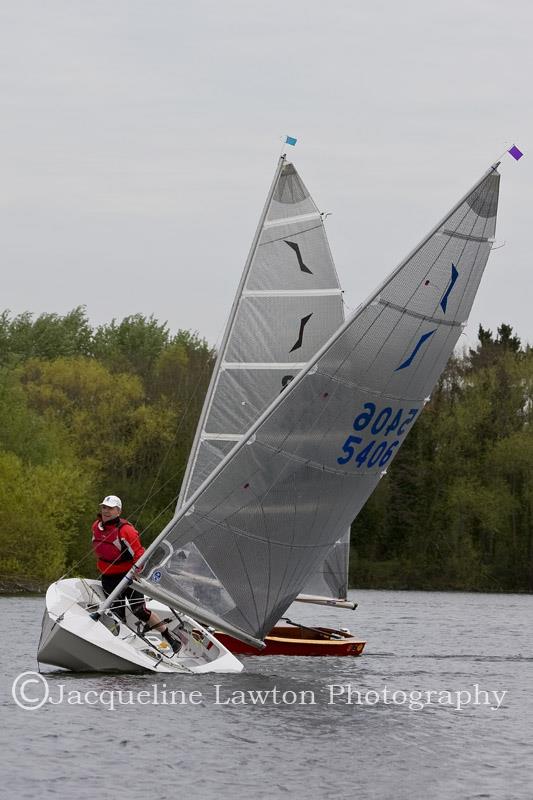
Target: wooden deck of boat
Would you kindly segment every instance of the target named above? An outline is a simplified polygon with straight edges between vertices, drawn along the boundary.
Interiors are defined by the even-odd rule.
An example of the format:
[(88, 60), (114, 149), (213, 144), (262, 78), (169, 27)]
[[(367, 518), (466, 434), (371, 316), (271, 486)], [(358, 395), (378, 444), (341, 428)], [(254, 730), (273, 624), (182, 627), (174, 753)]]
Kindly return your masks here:
[(276, 626), (265, 638), (266, 647), (260, 651), (218, 630), (215, 635), (228, 649), (236, 655), (263, 655), (312, 656), (360, 656), (364, 649), (366, 642), (354, 637), (348, 632), (326, 628), (317, 628), (312, 631), (307, 628), (284, 626)]

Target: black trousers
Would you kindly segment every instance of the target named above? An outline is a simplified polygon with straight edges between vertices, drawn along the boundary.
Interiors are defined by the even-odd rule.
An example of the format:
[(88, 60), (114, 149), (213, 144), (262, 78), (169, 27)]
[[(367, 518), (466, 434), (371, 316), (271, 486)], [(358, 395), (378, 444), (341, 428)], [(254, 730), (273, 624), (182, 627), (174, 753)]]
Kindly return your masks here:
[[(127, 601), (133, 614), (141, 621), (146, 622), (150, 619), (150, 612), (146, 607), (144, 595), (129, 585), (116, 599), (111, 606), (111, 610), (125, 622), (125, 602)], [(101, 580), (102, 586), (105, 596), (108, 597), (124, 577), (126, 573), (120, 574), (101, 574)]]

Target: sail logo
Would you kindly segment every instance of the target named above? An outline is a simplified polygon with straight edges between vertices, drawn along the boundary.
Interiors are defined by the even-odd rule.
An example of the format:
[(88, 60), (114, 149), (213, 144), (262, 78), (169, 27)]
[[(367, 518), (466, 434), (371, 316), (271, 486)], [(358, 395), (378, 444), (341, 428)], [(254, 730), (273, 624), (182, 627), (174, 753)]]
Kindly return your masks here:
[(300, 349), (303, 343), (304, 331), (305, 327), (313, 315), (313, 313), (311, 313), (301, 319), (300, 324), (299, 335), (297, 340), (289, 352), (292, 352), (298, 349)]
[(455, 284), (459, 274), (457, 269), (452, 262), (451, 269), (451, 277), (448, 285), (442, 298), (440, 302), (441, 307), (444, 313), (446, 313), (447, 307), (447, 302), (453, 288)]
[(303, 261), (299, 246), (297, 243), (286, 240), (283, 241), (287, 244), (296, 254), (300, 270), (305, 273), (313, 275), (312, 271), (306, 266), (306, 265)]
[(161, 571), (157, 570), (152, 574), (151, 578), (152, 582), (156, 583), (160, 582), (162, 575)]
[(395, 371), (401, 370), (410, 366), (424, 342), (432, 336), (436, 331), (436, 329), (426, 333), (421, 336), (410, 355), (401, 365), (397, 367)]

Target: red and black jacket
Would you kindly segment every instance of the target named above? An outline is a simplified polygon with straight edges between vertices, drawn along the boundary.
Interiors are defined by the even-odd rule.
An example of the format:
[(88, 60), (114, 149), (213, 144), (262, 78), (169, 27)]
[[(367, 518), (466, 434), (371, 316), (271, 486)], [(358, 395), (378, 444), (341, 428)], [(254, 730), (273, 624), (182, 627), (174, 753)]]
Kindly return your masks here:
[(97, 567), (101, 574), (125, 574), (134, 564), (145, 551), (140, 542), (139, 535), (134, 526), (126, 520), (121, 518), (116, 518), (104, 523), (101, 519), (97, 519), (92, 525), (92, 541), (93, 549), (97, 558)]

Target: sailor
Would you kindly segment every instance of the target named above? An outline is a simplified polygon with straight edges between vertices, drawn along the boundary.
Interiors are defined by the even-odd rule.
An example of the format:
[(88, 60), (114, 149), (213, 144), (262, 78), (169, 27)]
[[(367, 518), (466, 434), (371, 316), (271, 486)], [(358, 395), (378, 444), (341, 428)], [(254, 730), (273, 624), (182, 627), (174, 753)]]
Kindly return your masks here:
[[(109, 596), (144, 552), (138, 533), (134, 526), (125, 519), (121, 518), (122, 502), (118, 496), (108, 495), (102, 501), (98, 515), (92, 527), (92, 542), (97, 561), (97, 567), (101, 574), (101, 582), (105, 596)], [(152, 629), (158, 630), (172, 648), (175, 655), (179, 650), (182, 644), (169, 630), (166, 624), (154, 612), (150, 612), (146, 607), (144, 595), (129, 585), (112, 604), (111, 609), (125, 624), (126, 620), (125, 605), (127, 599), (131, 611), (140, 621), (145, 623), (145, 631)]]

